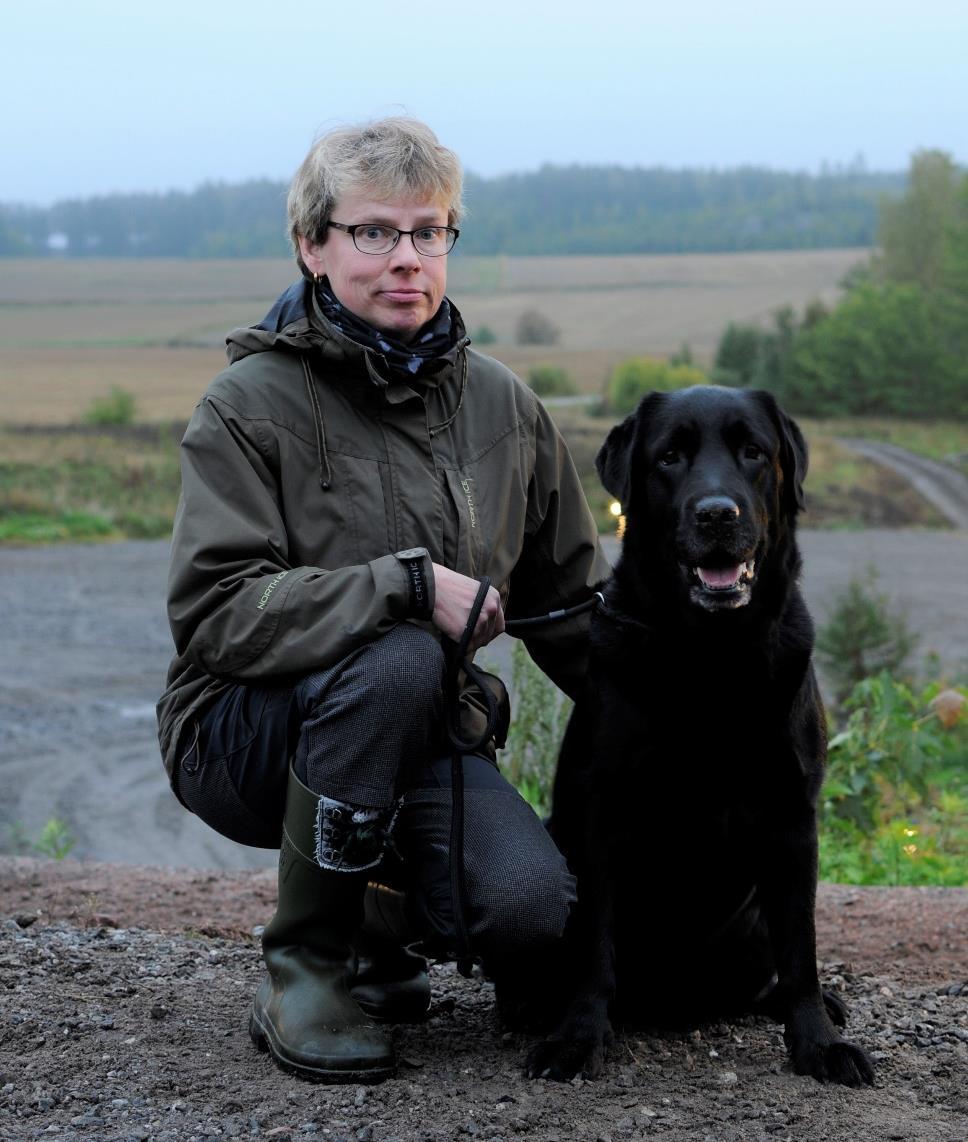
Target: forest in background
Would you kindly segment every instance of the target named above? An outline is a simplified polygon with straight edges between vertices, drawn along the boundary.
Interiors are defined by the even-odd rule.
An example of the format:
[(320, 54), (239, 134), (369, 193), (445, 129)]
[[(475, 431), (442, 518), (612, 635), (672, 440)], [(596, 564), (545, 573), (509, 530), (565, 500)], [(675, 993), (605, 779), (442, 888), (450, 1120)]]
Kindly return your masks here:
[[(871, 246), (876, 239), (878, 212), (883, 199), (900, 196), (907, 182), (904, 173), (874, 173), (857, 166), (813, 175), (748, 167), (726, 170), (687, 170), (545, 165), (536, 171), (486, 179), (468, 174), (465, 183), (466, 215), (457, 254), (487, 255), (628, 254), (811, 249)], [(122, 194), (60, 201), (49, 207), (0, 204), (0, 256), (251, 258), (287, 256), (285, 183), (262, 179), (233, 185), (211, 182), (189, 192)]]
[(882, 204), (877, 232), (878, 253), (848, 276), (843, 299), (831, 310), (819, 301), (809, 304), (800, 317), (789, 305), (776, 309), (771, 329), (735, 322), (727, 327), (717, 351), (713, 378), (721, 383), (770, 388), (787, 407), (799, 413), (825, 417), (846, 415), (968, 419), (968, 175), (945, 151), (925, 150), (913, 155), (905, 194)]

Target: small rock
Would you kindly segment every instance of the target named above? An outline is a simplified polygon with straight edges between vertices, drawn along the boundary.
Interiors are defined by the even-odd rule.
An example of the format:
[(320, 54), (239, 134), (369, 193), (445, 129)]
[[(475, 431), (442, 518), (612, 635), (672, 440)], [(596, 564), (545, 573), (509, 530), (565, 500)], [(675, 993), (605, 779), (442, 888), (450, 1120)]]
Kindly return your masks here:
[(719, 1081), (722, 1086), (730, 1086), (738, 1084), (739, 1081), (738, 1076), (734, 1071), (725, 1071), (720, 1076)]

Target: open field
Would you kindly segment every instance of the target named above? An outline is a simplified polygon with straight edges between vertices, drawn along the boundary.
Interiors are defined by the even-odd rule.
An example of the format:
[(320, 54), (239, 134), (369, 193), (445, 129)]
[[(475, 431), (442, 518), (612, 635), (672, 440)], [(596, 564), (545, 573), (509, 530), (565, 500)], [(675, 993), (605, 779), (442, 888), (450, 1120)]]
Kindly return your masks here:
[[(0, 542), (166, 535), (178, 494), (177, 431), (64, 432), (66, 425), (77, 425), (93, 401), (118, 386), (134, 395), (139, 425), (183, 425), (208, 382), (224, 365), (224, 333), (235, 325), (256, 323), (297, 273), (289, 261), (67, 260), (0, 261)], [(728, 321), (763, 322), (782, 303), (801, 307), (816, 296), (833, 301), (845, 272), (866, 255), (859, 249), (729, 255), (531, 258), (453, 258), (450, 288), (472, 334), (486, 324), (499, 339), (485, 348), (523, 375), (539, 362), (565, 367), (585, 392), (598, 393), (612, 366), (629, 355), (670, 353), (687, 342), (700, 360), (708, 359)], [(826, 441), (829, 435), (864, 435), (862, 425), (809, 426), (814, 458), (808, 485), (812, 526), (938, 526), (940, 518), (901, 478)], [(609, 424), (575, 410), (557, 410), (603, 527), (610, 527), (606, 498), (594, 474), (593, 458)], [(515, 346), (514, 323), (526, 309), (537, 309), (561, 328), (560, 342), (552, 346)], [(968, 450), (968, 434), (960, 426), (920, 428), (919, 449), (942, 454)], [(32, 426), (35, 432), (4, 431), (2, 426)]]
[[(67, 260), (0, 260), (0, 420), (6, 423), (61, 424), (77, 420), (93, 399), (119, 385), (136, 395), (141, 420), (187, 419), (201, 391), (224, 363), (222, 340), (230, 327), (258, 322), (278, 294), (298, 275), (289, 261)], [(612, 365), (634, 354), (668, 354), (688, 343), (699, 360), (709, 360), (728, 321), (766, 321), (775, 308), (788, 303), (800, 308), (817, 296), (831, 302), (846, 271), (867, 255), (862, 249), (719, 255), (533, 258), (453, 258), (449, 289), (472, 335), (486, 324), (499, 339), (485, 349), (521, 373), (540, 362), (568, 368), (584, 392), (597, 392)], [(562, 329), (557, 346), (523, 347), (512, 344), (516, 320), (527, 308), (539, 310)]]

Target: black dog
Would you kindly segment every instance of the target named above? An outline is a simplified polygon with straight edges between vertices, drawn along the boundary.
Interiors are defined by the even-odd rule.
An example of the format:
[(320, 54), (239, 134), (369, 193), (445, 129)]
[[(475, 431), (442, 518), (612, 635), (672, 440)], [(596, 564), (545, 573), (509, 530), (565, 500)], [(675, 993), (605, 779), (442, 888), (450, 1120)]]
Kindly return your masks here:
[(653, 1024), (759, 1011), (781, 1018), (795, 1071), (854, 1086), (873, 1082), (873, 1066), (864, 1051), (839, 1036), (846, 1010), (837, 998), (821, 993), (816, 968), (814, 909), (817, 873), (816, 805), (825, 759), (825, 720), (811, 662), (813, 627), (796, 583), (801, 564), (794, 535), (808, 457), (802, 434), (768, 393), (700, 387), (650, 396), (608, 436), (596, 460), (603, 485), (621, 501), (627, 521), (622, 553), (592, 628), (592, 660), (586, 693), (576, 706), (563, 744), (549, 829), (579, 880), (579, 900), (565, 938), (565, 964), (545, 990), (557, 1010), (551, 1035), (531, 1050), (527, 1073), (562, 1080), (600, 1074), (614, 1018)]

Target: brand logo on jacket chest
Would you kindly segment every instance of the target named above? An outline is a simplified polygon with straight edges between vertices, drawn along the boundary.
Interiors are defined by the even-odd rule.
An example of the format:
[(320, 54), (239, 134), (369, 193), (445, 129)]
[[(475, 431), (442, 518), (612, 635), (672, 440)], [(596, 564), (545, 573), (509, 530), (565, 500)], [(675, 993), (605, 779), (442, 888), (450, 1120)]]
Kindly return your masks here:
[(477, 527), (477, 515), (475, 499), (471, 487), (473, 480), (470, 478), (462, 478), (460, 482), (467, 504), (471, 529)]

